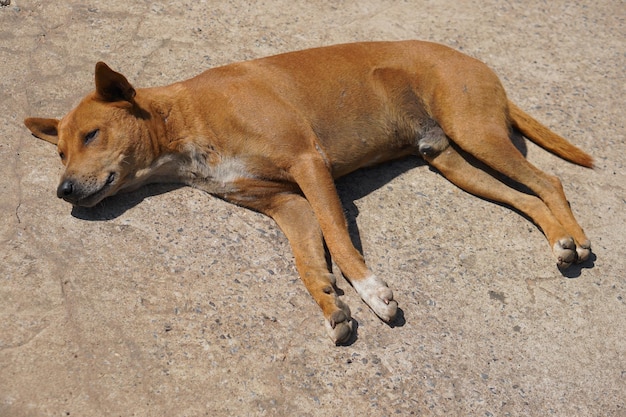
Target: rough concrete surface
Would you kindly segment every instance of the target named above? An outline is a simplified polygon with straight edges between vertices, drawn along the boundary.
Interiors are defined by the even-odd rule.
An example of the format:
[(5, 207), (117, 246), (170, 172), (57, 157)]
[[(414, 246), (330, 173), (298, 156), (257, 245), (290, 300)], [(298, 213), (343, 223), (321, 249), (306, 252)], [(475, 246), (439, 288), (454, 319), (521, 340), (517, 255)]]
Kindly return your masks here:
[[(624, 128), (626, 9), (622, 1), (310, 1), (291, 0), (237, 1), (14, 1), (0, 8), (0, 281), (0, 416), (344, 416), (349, 415), (626, 416), (626, 192)], [(60, 117), (93, 87), (93, 64), (102, 59), (138, 86), (162, 85), (189, 77), (208, 67), (308, 47), (360, 40), (397, 40), (411, 37), (444, 43), (487, 62), (500, 76), (511, 98), (527, 111), (596, 157), (595, 171), (574, 166), (526, 143), (528, 160), (561, 178), (574, 212), (592, 240), (595, 260), (561, 274), (540, 231), (515, 211), (466, 195), (418, 160), (404, 160), (342, 178), (338, 185), (355, 242), (361, 247), (370, 266), (392, 286), (404, 316), (393, 328), (379, 321), (341, 276), (337, 280), (358, 324), (358, 338), (349, 346), (335, 347), (325, 335), (322, 316), (298, 278), (286, 239), (270, 219), (189, 188), (150, 186), (132, 194), (111, 198), (92, 210), (73, 208), (54, 196), (61, 166), (53, 146), (33, 138), (21, 123), (26, 116)]]

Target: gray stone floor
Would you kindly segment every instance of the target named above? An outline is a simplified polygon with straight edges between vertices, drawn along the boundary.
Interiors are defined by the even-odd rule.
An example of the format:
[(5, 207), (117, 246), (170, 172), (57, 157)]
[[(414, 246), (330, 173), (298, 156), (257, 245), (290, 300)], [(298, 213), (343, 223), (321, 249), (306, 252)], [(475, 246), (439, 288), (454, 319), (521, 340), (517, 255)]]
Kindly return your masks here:
[[(565, 1), (283, 1), (19, 1), (0, 7), (0, 294), (0, 416), (344, 416), (349, 415), (626, 416), (626, 305), (626, 192), (624, 128), (626, 9), (622, 1), (571, 2)], [(298, 278), (286, 240), (271, 220), (188, 188), (151, 186), (128, 196), (112, 198), (91, 211), (74, 209), (54, 196), (61, 167), (53, 147), (32, 137), (21, 123), (25, 116), (61, 117), (92, 87), (94, 62), (104, 60), (139, 86), (161, 85), (195, 75), (207, 67), (297, 49), (350, 41), (421, 38), (444, 43), (487, 62), (500, 76), (513, 100), (558, 132), (594, 155), (597, 167), (594, 171), (571, 165), (527, 143), (528, 160), (561, 178), (576, 216), (592, 238), (595, 260), (564, 275), (557, 270), (541, 232), (516, 212), (467, 195), (414, 159), (355, 173), (338, 184), (354, 236), (371, 267), (393, 287), (404, 318), (395, 328), (379, 322), (342, 278), (337, 279), (358, 323), (358, 339), (347, 347), (334, 347), (326, 337), (320, 313)]]

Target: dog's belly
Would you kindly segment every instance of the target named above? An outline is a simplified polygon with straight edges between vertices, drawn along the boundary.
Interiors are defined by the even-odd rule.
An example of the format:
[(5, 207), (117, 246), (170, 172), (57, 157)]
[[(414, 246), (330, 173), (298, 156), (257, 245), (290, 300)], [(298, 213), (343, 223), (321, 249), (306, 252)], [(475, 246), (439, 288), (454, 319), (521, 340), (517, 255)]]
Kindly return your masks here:
[(361, 168), (372, 166), (411, 155), (431, 157), (443, 151), (449, 144), (449, 140), (439, 125), (431, 119), (425, 119), (412, 123), (406, 123), (399, 129), (400, 124), (393, 124), (378, 132), (373, 127), (371, 132), (343, 137), (339, 136), (339, 139), (325, 138), (320, 139), (321, 149), (325, 158), (329, 161), (335, 179)]
[(401, 158), (409, 155), (416, 154), (416, 149), (413, 145), (396, 148), (376, 149), (366, 152), (346, 154), (342, 154), (331, 158), (331, 162), (332, 174), (334, 178), (338, 178), (361, 168), (374, 166), (388, 161)]

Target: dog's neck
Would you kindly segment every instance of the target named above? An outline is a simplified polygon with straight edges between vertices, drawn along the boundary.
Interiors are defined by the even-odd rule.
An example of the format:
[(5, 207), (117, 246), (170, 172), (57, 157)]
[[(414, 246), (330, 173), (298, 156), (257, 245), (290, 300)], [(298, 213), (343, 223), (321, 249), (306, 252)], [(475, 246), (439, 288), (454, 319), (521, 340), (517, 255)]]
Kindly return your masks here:
[(193, 104), (185, 87), (180, 84), (174, 84), (169, 86), (143, 89), (138, 89), (135, 100), (140, 113), (145, 113), (146, 141), (148, 137), (153, 156), (152, 161), (147, 167), (136, 172), (133, 188), (147, 183), (164, 182), (176, 182), (198, 187), (212, 193), (222, 194), (230, 190), (230, 182), (237, 177), (245, 176), (243, 168), (239, 167), (239, 162), (231, 158), (222, 156), (215, 148), (215, 142), (212, 137), (212, 132), (207, 131), (206, 124), (199, 124), (198, 119), (189, 119), (189, 108)]
[(173, 151), (172, 145), (184, 138), (189, 136), (191, 127), (186, 123), (184, 107), (186, 103), (180, 103), (185, 99), (184, 88), (178, 84), (174, 84), (170, 86), (138, 89), (134, 100), (140, 114), (145, 114), (145, 127), (147, 128), (153, 151), (157, 157), (165, 153)]

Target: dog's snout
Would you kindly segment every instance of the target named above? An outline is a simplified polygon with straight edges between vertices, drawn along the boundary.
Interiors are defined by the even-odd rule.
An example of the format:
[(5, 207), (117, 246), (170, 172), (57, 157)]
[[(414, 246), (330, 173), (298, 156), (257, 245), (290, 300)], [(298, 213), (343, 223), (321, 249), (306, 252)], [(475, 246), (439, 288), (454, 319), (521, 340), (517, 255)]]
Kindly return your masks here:
[(60, 198), (67, 198), (71, 196), (74, 191), (74, 185), (72, 181), (68, 179), (65, 179), (59, 186), (57, 190), (57, 196)]

